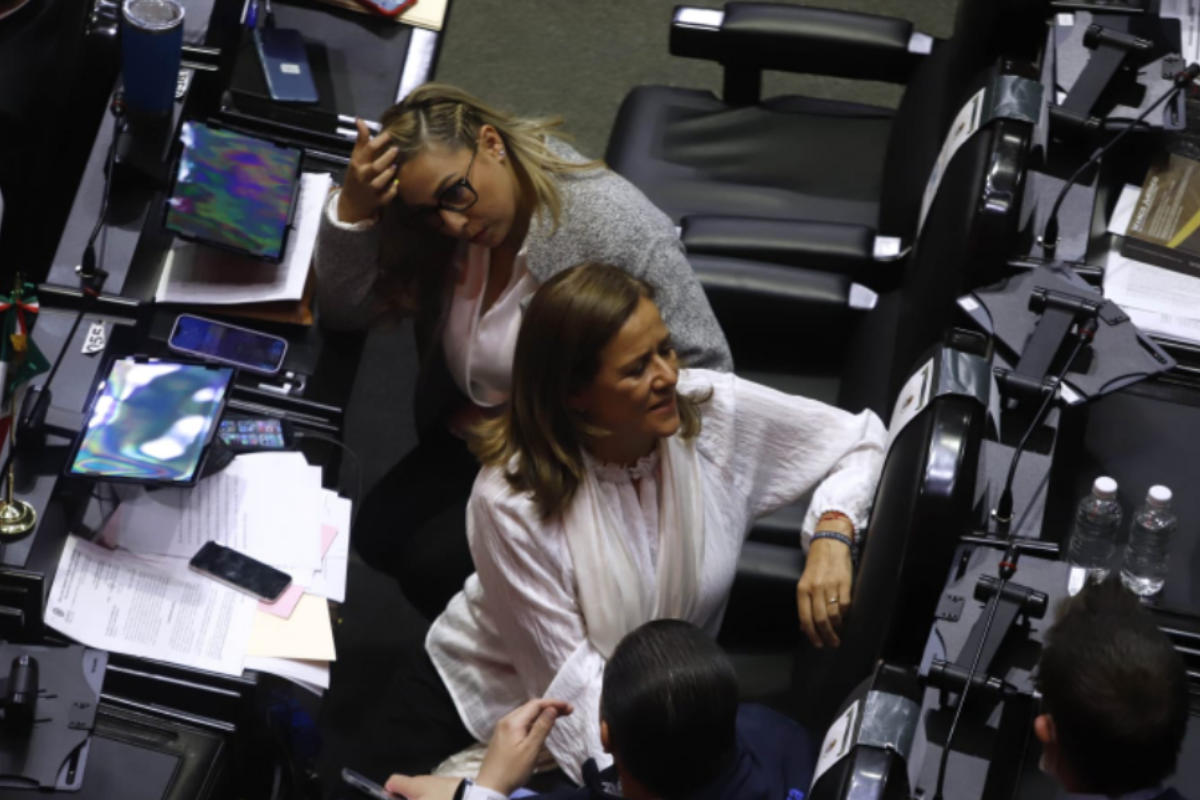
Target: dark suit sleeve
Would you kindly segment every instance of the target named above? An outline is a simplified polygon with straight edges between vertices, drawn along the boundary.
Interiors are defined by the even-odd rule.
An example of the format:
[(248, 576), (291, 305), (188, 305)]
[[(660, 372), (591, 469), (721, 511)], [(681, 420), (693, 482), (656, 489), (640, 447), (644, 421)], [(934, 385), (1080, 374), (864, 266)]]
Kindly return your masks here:
[(754, 704), (743, 704), (739, 709), (737, 721), (738, 734), (744, 747), (751, 751), (766, 774), (765, 778), (776, 783), (775, 796), (786, 799), (794, 789), (807, 796), (811, 785), (817, 757), (817, 744), (805, 727), (776, 711)]

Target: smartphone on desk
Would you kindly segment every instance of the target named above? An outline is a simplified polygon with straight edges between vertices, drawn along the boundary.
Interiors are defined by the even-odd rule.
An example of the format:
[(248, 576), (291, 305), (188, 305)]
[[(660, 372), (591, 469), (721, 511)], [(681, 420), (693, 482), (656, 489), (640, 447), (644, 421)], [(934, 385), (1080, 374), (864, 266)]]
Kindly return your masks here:
[(295, 444), (294, 431), (288, 421), (277, 418), (266, 417), (262, 418), (230, 418), (222, 419), (219, 426), (218, 435), (224, 445), (236, 453), (263, 452), (278, 452), (293, 449)]
[(211, 360), (233, 365), (262, 374), (276, 374), (282, 368), (287, 351), (287, 343), (285, 339), (246, 328), (199, 317), (189, 314), (180, 314), (168, 339), (168, 346), (173, 350)]
[(191, 569), (214, 579), (226, 585), (270, 603), (275, 602), (292, 583), (291, 576), (284, 572), (234, 550), (211, 541), (204, 544), (188, 563)]
[(314, 104), (318, 102), (319, 98), (302, 37), (299, 31), (292, 29), (266, 27), (254, 29), (254, 38), (266, 82), (272, 99), (281, 102)]

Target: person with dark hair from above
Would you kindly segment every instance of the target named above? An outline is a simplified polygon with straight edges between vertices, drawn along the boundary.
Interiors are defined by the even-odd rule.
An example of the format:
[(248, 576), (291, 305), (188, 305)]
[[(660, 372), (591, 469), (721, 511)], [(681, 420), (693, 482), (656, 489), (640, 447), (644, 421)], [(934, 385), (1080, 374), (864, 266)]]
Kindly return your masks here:
[[(717, 644), (699, 628), (679, 620), (658, 620), (644, 624), (624, 637), (605, 666), (598, 734), (615, 763), (601, 772), (593, 759), (584, 765), (585, 786), (540, 794), (540, 800), (652, 800), (665, 797), (712, 800), (780, 800), (808, 792), (816, 759), (816, 746), (801, 725), (765, 707), (738, 704), (738, 689), (732, 664)], [(391, 776), (386, 787), (389, 791), (412, 800), (503, 800), (528, 782), (541, 748), (559, 716), (573, 712), (569, 703), (539, 698), (528, 702), (504, 718), (496, 728), (476, 782), (440, 776)]]
[(1184, 663), (1165, 634), (1158, 627), (1151, 612), (1115, 577), (1085, 589), (1061, 605), (1056, 623), (1050, 628), (1036, 678), (1044, 710), (1034, 721), (1035, 734), (1044, 747), (1040, 767), (1069, 793), (1132, 800), (1181, 800), (1178, 792), (1163, 785), (1174, 772), (1187, 725), (1189, 710), (1188, 681)]

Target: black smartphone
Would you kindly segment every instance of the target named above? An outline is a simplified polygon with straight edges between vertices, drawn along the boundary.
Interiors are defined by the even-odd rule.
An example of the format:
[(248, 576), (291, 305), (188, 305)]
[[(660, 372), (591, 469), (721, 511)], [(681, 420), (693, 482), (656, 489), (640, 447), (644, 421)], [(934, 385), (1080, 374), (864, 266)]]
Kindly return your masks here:
[(288, 574), (239, 552), (210, 541), (205, 544), (190, 560), (189, 567), (222, 583), (268, 602), (275, 602), (291, 584), (292, 580)]
[(255, 452), (277, 452), (293, 449), (295, 438), (291, 424), (281, 419), (265, 417), (266, 418), (231, 418), (221, 420), (218, 431), (218, 435), (222, 443), (230, 450), (236, 453)]
[(319, 98), (305, 49), (303, 39), (299, 30), (267, 27), (255, 29), (254, 34), (256, 45), (266, 81), (272, 99), (281, 102), (317, 104)]
[(360, 792), (377, 800), (408, 800), (401, 795), (390, 793), (381, 786), (369, 780), (358, 773), (347, 768), (343, 768), (341, 775), (343, 781)]
[(181, 314), (177, 319), (167, 343), (171, 349), (215, 361), (231, 364), (260, 373), (274, 374), (281, 370), (288, 348), (286, 339), (246, 328), (188, 314)]

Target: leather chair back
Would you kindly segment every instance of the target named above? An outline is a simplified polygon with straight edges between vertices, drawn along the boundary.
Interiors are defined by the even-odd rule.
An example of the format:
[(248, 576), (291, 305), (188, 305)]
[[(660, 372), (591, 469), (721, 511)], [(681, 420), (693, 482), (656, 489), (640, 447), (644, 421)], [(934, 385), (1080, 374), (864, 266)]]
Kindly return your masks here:
[(964, 103), (972, 94), (981, 74), (992, 66), (998, 58), (1030, 63), (1036, 55), (1036, 43), (1046, 30), (1040, 22), (1044, 14), (1034, 8), (1038, 0), (960, 0), (954, 33), (939, 43), (913, 74), (897, 110), (885, 160), (878, 231), (881, 235), (898, 237), (911, 243), (919, 214), (924, 189), (952, 120)]
[[(845, 409), (872, 408), (887, 422), (892, 403), (917, 356), (940, 340), (942, 333), (960, 319), (956, 299), (973, 289), (1000, 280), (1017, 243), (1024, 182), (1034, 133), (1033, 123), (1001, 118), (987, 123), (961, 146), (947, 166), (920, 232), (908, 234), (912, 249), (895, 288), (882, 294), (876, 310), (865, 320), (850, 347), (838, 402)], [(1018, 69), (1010, 59), (1000, 59), (963, 84), (955, 100), (944, 104), (951, 110), (943, 134), (962, 105), (1000, 70), (1007, 72)], [(910, 176), (917, 214), (932, 164), (920, 177)], [(943, 136), (928, 136), (921, 146), (935, 154), (942, 146)], [(894, 201), (885, 200), (883, 210), (905, 208), (909, 198), (897, 196)]]
[(816, 650), (806, 646), (797, 659), (793, 682), (793, 715), (811, 730), (826, 730), (843, 700), (882, 658), (903, 666), (919, 664), (960, 534), (961, 523), (970, 518), (979, 453), (985, 430), (987, 408), (973, 398), (950, 395), (936, 398), (897, 435), (886, 460), (857, 577), (851, 612), (843, 629), (841, 647)]

